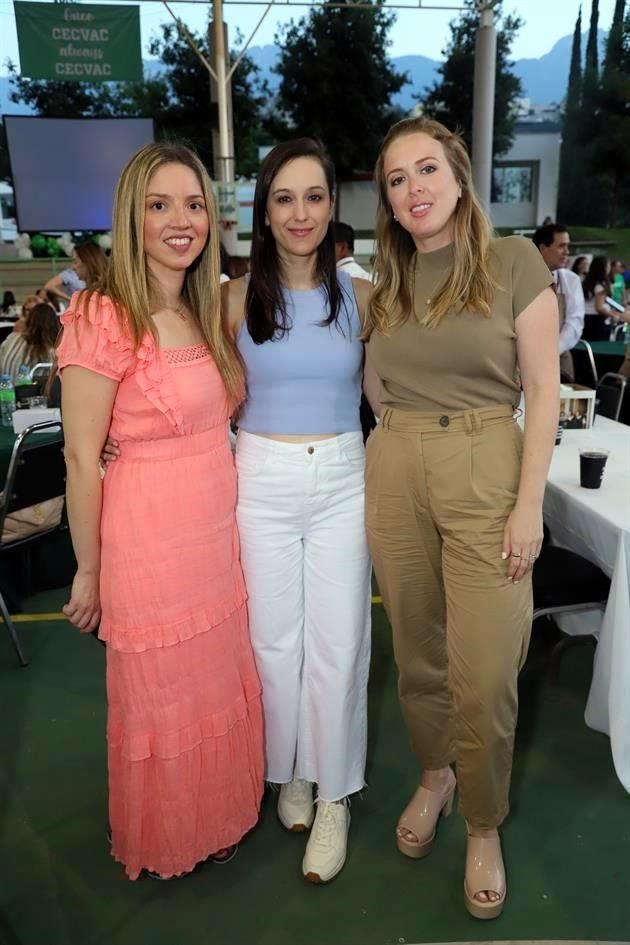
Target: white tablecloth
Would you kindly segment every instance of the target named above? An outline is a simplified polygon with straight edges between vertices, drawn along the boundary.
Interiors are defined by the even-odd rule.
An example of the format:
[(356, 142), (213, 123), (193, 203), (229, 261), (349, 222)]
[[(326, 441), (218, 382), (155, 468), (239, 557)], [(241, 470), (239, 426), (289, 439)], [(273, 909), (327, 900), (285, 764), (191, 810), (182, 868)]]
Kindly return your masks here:
[[(565, 431), (561, 444), (554, 451), (544, 503), (544, 516), (554, 542), (577, 552), (599, 566), (613, 581), (604, 617), (598, 612), (562, 618), (562, 629), (573, 633), (598, 632), (599, 640), (595, 657), (593, 677), (585, 714), (586, 721), (589, 726), (610, 736), (615, 769), (622, 784), (630, 793), (630, 427), (597, 416), (593, 428), (586, 431)], [(610, 451), (600, 490), (582, 489), (579, 484), (579, 450), (603, 448)]]

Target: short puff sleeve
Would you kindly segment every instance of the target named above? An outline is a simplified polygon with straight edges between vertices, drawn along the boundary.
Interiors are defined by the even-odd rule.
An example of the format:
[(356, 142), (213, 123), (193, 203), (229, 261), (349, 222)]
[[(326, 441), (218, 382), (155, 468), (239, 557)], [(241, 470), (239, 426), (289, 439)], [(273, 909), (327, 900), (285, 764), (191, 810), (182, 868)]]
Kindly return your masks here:
[(69, 365), (80, 366), (120, 382), (135, 359), (133, 339), (128, 329), (122, 325), (112, 301), (108, 297), (95, 293), (91, 295), (86, 305), (85, 292), (73, 294), (69, 307), (61, 316), (63, 332), (57, 351), (58, 365), (60, 370)]
[(518, 317), (543, 290), (553, 285), (553, 277), (539, 250), (531, 240), (517, 236), (505, 237), (505, 242), (509, 244), (512, 257), (512, 308), (514, 318)]

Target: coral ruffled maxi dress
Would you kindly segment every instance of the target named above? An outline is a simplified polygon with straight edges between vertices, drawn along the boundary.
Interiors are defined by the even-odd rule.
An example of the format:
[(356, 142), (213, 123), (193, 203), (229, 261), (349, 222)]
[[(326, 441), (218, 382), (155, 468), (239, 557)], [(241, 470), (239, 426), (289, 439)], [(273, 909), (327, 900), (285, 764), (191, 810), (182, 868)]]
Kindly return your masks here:
[(262, 718), (259, 684), (249, 638), (245, 595), (235, 520), (236, 476), (227, 434), (228, 400), (217, 368), (205, 345), (161, 350), (149, 335), (135, 352), (130, 335), (119, 323), (110, 299), (92, 296), (86, 316), (75, 297), (62, 319), (65, 328), (58, 354), (60, 368), (76, 364), (118, 381), (110, 433), (120, 444), (121, 457), (109, 466), (104, 480), (101, 526), (101, 637), (107, 644), (109, 808), (113, 856), (124, 864), (130, 879), (146, 869), (167, 877), (185, 873), (214, 852), (237, 842), (257, 821), (263, 785)]

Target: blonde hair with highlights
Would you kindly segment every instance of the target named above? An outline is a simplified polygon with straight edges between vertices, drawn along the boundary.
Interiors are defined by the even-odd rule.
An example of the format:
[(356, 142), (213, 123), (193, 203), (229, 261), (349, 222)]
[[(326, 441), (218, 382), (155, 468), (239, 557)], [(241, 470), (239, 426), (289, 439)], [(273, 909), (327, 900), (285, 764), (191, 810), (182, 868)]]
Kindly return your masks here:
[[(123, 170), (117, 186), (113, 206), (111, 261), (96, 290), (113, 300), (120, 323), (129, 330), (137, 347), (148, 332), (158, 343), (159, 339), (152, 315), (163, 303), (161, 290), (149, 269), (144, 249), (145, 202), (151, 178), (160, 167), (170, 164), (182, 165), (192, 170), (198, 179), (208, 215), (209, 237), (202, 252), (186, 272), (182, 296), (198, 325), (219, 370), (232, 406), (236, 406), (244, 397), (244, 372), (233, 342), (223, 327), (219, 293), (220, 256), (216, 207), (210, 178), (205, 168), (195, 153), (181, 144), (164, 142), (146, 145), (132, 157)], [(85, 291), (82, 296), (85, 312), (94, 291)]]
[(420, 117), (404, 119), (391, 128), (383, 141), (375, 168), (375, 179), (378, 190), (378, 205), (376, 223), (376, 238), (377, 248), (374, 266), (378, 279), (370, 300), (363, 337), (367, 339), (374, 330), (383, 333), (407, 320), (413, 310), (413, 286), (415, 266), (422, 267), (422, 254), (417, 254), (413, 238), (393, 217), (388, 195), (384, 164), (388, 149), (398, 138), (418, 133), (424, 133), (441, 144), (452, 172), (462, 191), (453, 214), (454, 258), (452, 272), (430, 302), (427, 313), (419, 323), (426, 327), (437, 326), (449, 311), (473, 311), (489, 317), (493, 298), (498, 286), (489, 268), (490, 242), (492, 235), (491, 223), (480, 204), (474, 190), (470, 160), (461, 136), (451, 132), (439, 122)]

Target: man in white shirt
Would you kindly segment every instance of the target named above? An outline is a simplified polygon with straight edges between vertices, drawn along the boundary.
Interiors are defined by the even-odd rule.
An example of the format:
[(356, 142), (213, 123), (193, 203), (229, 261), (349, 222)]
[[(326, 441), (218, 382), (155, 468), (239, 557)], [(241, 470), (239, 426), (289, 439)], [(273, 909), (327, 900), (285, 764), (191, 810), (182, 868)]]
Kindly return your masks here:
[(335, 222), (335, 236), (337, 269), (348, 273), (351, 277), (364, 279), (371, 282), (371, 275), (356, 262), (353, 255), (354, 249), (354, 230), (350, 225), (343, 223)]
[(571, 382), (575, 379), (574, 365), (570, 352), (582, 335), (584, 326), (585, 304), (581, 281), (577, 275), (566, 268), (569, 259), (570, 237), (565, 227), (560, 224), (548, 224), (537, 229), (532, 238), (552, 274), (559, 307), (560, 328), (559, 343), (561, 376), (563, 380)]

